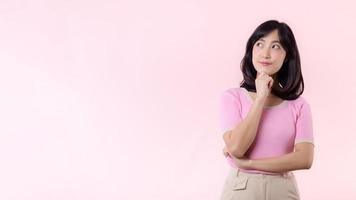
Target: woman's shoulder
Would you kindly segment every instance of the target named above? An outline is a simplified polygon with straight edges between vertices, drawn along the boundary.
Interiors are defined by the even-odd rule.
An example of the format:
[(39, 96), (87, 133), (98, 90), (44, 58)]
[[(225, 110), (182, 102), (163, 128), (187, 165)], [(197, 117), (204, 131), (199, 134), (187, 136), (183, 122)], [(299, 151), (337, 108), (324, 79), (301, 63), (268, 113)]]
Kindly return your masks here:
[(295, 105), (309, 104), (307, 98), (301, 95), (300, 96), (293, 100), (289, 100), (289, 102)]
[(239, 87), (232, 87), (228, 88), (224, 90), (223, 91), (221, 95), (222, 97), (227, 96), (231, 96), (237, 98), (239, 98), (241, 91), (242, 93), (243, 88)]
[(289, 100), (289, 104), (294, 108), (297, 113), (300, 113), (300, 111), (306, 109), (310, 110), (310, 104), (308, 100), (305, 96), (300, 95), (297, 99), (293, 100)]

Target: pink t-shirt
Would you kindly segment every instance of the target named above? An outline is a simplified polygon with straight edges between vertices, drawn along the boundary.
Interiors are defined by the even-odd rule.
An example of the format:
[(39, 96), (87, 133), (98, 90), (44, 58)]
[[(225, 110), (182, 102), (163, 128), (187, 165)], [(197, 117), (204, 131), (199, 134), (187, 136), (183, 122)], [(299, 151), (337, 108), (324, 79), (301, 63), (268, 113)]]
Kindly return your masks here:
[[(281, 103), (275, 106), (265, 107), (263, 111), (254, 141), (244, 156), (251, 159), (259, 159), (280, 156), (294, 151), (294, 144), (301, 142), (308, 142), (314, 144), (313, 139), (313, 134), (312, 117), (310, 107), (307, 101), (300, 95), (296, 100), (285, 100)], [(220, 104), (221, 133), (232, 130), (242, 119), (246, 117), (253, 103), (253, 99), (249, 95), (247, 89), (240, 87), (226, 89), (222, 94)], [(242, 171), (253, 173), (275, 174), (274, 173), (256, 170), (239, 169)], [(226, 158), (232, 167), (237, 167), (234, 163), (230, 155)]]

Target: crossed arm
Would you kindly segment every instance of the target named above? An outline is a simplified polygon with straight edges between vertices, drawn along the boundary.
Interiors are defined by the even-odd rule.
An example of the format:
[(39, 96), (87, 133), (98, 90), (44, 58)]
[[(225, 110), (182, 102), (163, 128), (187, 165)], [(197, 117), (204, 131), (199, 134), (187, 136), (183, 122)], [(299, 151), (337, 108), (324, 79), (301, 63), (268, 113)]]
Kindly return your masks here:
[(312, 143), (305, 142), (301, 142), (294, 145), (294, 151), (290, 153), (280, 156), (261, 159), (257, 159), (253, 160), (245, 158), (245, 154), (248, 150), (250, 146), (253, 142), (256, 136), (257, 130), (263, 110), (264, 102), (259, 100), (255, 100), (250, 110), (245, 118), (241, 120), (239, 124), (229, 131), (226, 131), (223, 135), (223, 139), (225, 143), (224, 153), (228, 153), (238, 167), (248, 169), (252, 169), (271, 172), (280, 173), (296, 170), (305, 169), (310, 169), (313, 161), (314, 147)]
[(251, 169), (271, 172), (280, 173), (296, 170), (305, 169), (310, 169), (313, 163), (314, 145), (311, 143), (305, 142), (301, 142), (294, 145), (294, 152), (289, 153), (281, 156), (274, 157), (261, 159), (257, 159), (253, 160), (245, 158), (238, 158), (233, 156), (229, 153), (238, 167), (246, 169)]

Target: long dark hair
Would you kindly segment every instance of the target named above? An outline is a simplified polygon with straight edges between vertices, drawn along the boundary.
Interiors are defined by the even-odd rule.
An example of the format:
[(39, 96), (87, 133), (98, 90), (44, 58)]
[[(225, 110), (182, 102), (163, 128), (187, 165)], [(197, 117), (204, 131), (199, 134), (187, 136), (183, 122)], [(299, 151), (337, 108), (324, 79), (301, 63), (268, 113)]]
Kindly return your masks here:
[(272, 87), (271, 93), (285, 100), (292, 100), (296, 99), (303, 93), (304, 89), (304, 83), (302, 75), (300, 57), (295, 38), (291, 29), (286, 23), (280, 22), (276, 20), (269, 20), (259, 25), (254, 31), (248, 40), (246, 45), (246, 49), (245, 54), (241, 62), (241, 70), (243, 74), (243, 79), (241, 83), (240, 82), (240, 87), (243, 87), (250, 91), (256, 92), (255, 80), (256, 78), (257, 72), (254, 68), (252, 61), (252, 53), (253, 47), (256, 41), (272, 32), (272, 31), (277, 30), (282, 47), (286, 50), (286, 56), (282, 66), (277, 73), (276, 77), (275, 82), (278, 81), (277, 86), (280, 84), (282, 86), (276, 87)]

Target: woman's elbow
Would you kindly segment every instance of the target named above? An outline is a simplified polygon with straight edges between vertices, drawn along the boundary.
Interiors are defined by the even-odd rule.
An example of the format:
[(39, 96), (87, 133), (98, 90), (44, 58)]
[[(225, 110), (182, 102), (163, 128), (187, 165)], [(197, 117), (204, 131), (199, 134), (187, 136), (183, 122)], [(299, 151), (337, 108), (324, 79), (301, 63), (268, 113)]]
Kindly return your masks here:
[(242, 151), (241, 150), (238, 145), (234, 145), (233, 147), (230, 147), (229, 152), (231, 152), (232, 155), (237, 158), (243, 158), (245, 153)]
[(301, 165), (301, 169), (310, 169), (311, 168), (313, 163), (313, 159), (311, 158), (304, 158), (301, 163), (302, 167)]
[(296, 158), (297, 158), (299, 164), (299, 168), (302, 169), (310, 169), (312, 166), (314, 158), (314, 155), (313, 146), (307, 143), (296, 144), (295, 152), (297, 156)]
[(305, 169), (310, 169), (312, 167), (313, 161), (314, 160), (308, 160), (305, 164)]

